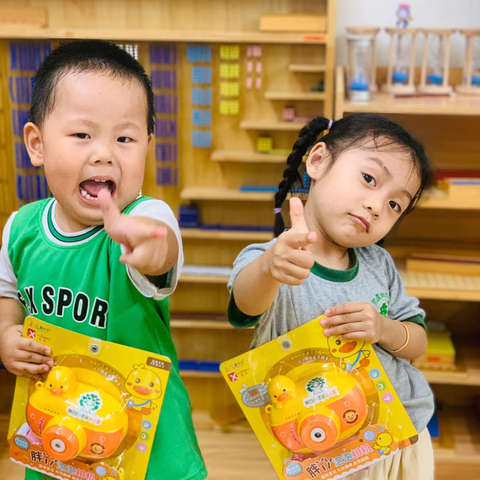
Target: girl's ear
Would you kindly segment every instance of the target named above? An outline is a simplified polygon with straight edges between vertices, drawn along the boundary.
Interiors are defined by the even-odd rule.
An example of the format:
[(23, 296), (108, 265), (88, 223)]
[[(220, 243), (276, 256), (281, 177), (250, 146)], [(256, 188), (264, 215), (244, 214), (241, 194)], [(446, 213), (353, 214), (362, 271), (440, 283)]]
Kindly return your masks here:
[(319, 180), (326, 171), (329, 164), (329, 159), (330, 155), (325, 143), (323, 142), (319, 142), (311, 150), (306, 162), (306, 170), (309, 177), (314, 180)]
[(43, 166), (44, 162), (44, 154), (42, 137), (41, 132), (38, 126), (31, 122), (28, 122), (24, 127), (24, 140), (27, 151), (29, 156), (31, 160), (32, 165), (36, 167)]

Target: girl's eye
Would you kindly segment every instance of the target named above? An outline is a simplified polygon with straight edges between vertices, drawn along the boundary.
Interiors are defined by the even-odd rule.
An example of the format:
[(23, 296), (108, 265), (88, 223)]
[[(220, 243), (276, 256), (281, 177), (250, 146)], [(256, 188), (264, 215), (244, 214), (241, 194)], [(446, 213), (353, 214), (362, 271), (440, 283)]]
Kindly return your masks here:
[(121, 137), (120, 137), (116, 140), (120, 143), (129, 143), (133, 141), (130, 137), (123, 136)]
[(74, 134), (74, 136), (80, 139), (89, 139), (91, 138), (88, 134), (84, 133), (78, 133)]
[(399, 213), (401, 212), (401, 208), (399, 204), (394, 201), (389, 201), (389, 204), (391, 208), (395, 211)]
[(367, 174), (363, 174), (363, 177), (367, 184), (372, 185), (370, 186), (375, 186), (376, 184), (376, 183), (375, 179), (371, 176)]

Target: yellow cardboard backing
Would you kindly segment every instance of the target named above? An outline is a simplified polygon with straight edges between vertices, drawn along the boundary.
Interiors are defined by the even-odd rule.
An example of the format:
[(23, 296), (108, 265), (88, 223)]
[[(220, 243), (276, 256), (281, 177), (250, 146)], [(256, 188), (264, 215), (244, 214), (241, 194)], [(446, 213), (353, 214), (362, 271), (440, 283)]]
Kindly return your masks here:
[[(105, 398), (96, 415), (86, 415), (80, 406), (65, 405), (65, 412), (51, 420), (51, 425), (55, 424), (57, 417), (68, 418), (67, 422), (79, 422), (94, 432), (96, 428), (108, 432), (99, 438), (110, 435), (110, 430), (123, 431), (124, 438), (110, 457), (98, 459), (92, 458), (105, 447), (95, 444), (89, 458), (80, 455), (71, 460), (62, 461), (48, 455), (27, 423), (27, 408), (42, 408), (46, 401), (61, 402), (62, 398), (59, 385), (46, 384), (47, 374), (41, 376), (39, 383), (27, 377), (17, 377), (13, 406), (8, 436), (10, 445), (10, 456), (13, 461), (56, 478), (70, 480), (80, 478), (90, 480), (141, 479), (145, 476), (171, 366), (170, 360), (166, 357), (130, 347), (96, 339), (54, 326), (33, 317), (27, 317), (24, 324), (24, 337), (32, 339), (51, 348), (57, 366), (75, 372), (77, 395), (88, 401), (100, 391)], [(107, 421), (109, 404), (116, 397), (120, 413)], [(48, 424), (40, 434), (45, 434)], [(54, 390), (59, 394), (52, 394)]]
[[(257, 348), (220, 364), (221, 371), (280, 478), (288, 480), (339, 479), (394, 454), (417, 441), (417, 433), (371, 345), (365, 341), (341, 340), (337, 337), (326, 337), (320, 323), (322, 316), (287, 333)], [(277, 427), (279, 415), (291, 419), (290, 413), (294, 413), (293, 402), (299, 402), (298, 398), (285, 403), (282, 411), (275, 407), (277, 400), (271, 398), (275, 393), (278, 397), (294, 390), (295, 381), (297, 392), (292, 395), (300, 396), (299, 387), (302, 383), (302, 395), (308, 394), (305, 385), (311, 390), (324, 379), (333, 375), (338, 372), (339, 381), (330, 391), (320, 390), (321, 396), (302, 400), (304, 405), (319, 404), (321, 398), (332, 396), (331, 400), (323, 400), (322, 405), (342, 398), (342, 393), (349, 381), (343, 382), (346, 373), (361, 385), (366, 397), (367, 416), (358, 432), (325, 451), (312, 452), (307, 449), (293, 452), (282, 445), (273, 432), (275, 428), (280, 428), (279, 435), (288, 436), (288, 429)], [(355, 414), (346, 408), (345, 416), (352, 415), (351, 421), (355, 421)], [(280, 387), (272, 385), (272, 379), (280, 379)], [(286, 377), (293, 380), (281, 382)]]

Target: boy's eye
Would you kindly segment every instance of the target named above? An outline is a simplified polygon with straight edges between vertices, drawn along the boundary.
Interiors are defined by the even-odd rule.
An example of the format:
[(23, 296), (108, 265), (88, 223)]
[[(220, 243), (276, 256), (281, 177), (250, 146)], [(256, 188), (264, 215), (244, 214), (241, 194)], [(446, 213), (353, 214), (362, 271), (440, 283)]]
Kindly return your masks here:
[(369, 185), (374, 186), (376, 185), (376, 183), (375, 179), (371, 176), (367, 174), (363, 174), (363, 177), (364, 179)]
[(389, 201), (389, 204), (392, 209), (397, 212), (400, 213), (402, 209), (401, 208), (399, 204), (394, 201)]
[(117, 139), (118, 142), (123, 143), (129, 143), (133, 141), (130, 137), (122, 136)]
[(77, 133), (73, 135), (76, 137), (82, 139), (88, 139), (91, 137), (88, 134), (84, 133)]

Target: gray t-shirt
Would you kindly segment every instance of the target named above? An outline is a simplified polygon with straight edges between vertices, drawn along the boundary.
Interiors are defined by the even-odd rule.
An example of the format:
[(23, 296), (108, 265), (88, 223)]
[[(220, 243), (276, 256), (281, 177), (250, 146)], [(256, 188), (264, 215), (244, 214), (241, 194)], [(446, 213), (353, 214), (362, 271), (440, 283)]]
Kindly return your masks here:
[[(327, 308), (349, 302), (370, 302), (382, 314), (393, 320), (414, 322), (424, 326), (425, 312), (418, 307), (420, 301), (407, 295), (393, 261), (387, 251), (377, 245), (349, 250), (352, 268), (344, 271), (332, 270), (317, 263), (312, 267), (310, 275), (300, 287), (281, 284), (274, 301), (269, 309), (260, 316), (252, 317), (243, 314), (236, 305), (232, 294), (227, 316), (231, 324), (240, 329), (255, 325), (255, 332), (251, 347), (255, 348), (308, 322), (324, 314)], [(418, 432), (424, 430), (434, 411), (433, 394), (424, 376), (416, 368), (386, 351), (376, 343), (373, 347)], [(263, 244), (253, 244), (244, 249), (236, 259), (228, 287), (231, 294), (234, 281), (239, 272), (269, 248), (276, 240)]]

